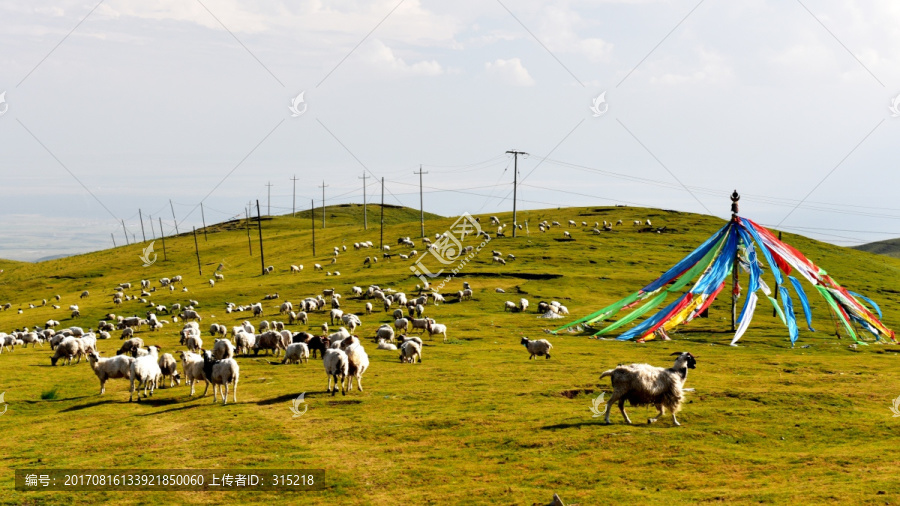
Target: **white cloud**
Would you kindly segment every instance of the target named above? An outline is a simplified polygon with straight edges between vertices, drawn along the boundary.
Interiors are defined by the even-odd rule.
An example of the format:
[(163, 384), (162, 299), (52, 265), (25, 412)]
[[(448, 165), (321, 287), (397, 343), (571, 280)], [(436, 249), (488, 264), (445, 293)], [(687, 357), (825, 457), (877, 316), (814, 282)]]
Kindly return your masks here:
[(433, 76), (443, 74), (444, 70), (440, 64), (435, 60), (425, 61), (421, 61), (410, 64), (394, 54), (393, 50), (380, 40), (375, 39), (368, 46), (365, 57), (368, 62), (380, 68), (387, 68), (397, 73), (413, 75)]
[(521, 62), (519, 58), (512, 58), (507, 60), (498, 59), (493, 62), (487, 62), (485, 65), (486, 72), (490, 75), (509, 85), (518, 86), (533, 86), (535, 82)]
[(720, 83), (730, 80), (734, 77), (734, 72), (721, 55), (714, 51), (710, 51), (703, 48), (698, 48), (696, 57), (687, 60), (695, 64), (688, 66), (683, 59), (677, 62), (684, 67), (675, 70), (669, 71), (651, 69), (652, 76), (649, 81), (654, 84), (677, 85), (688, 83), (704, 83), (709, 84)]

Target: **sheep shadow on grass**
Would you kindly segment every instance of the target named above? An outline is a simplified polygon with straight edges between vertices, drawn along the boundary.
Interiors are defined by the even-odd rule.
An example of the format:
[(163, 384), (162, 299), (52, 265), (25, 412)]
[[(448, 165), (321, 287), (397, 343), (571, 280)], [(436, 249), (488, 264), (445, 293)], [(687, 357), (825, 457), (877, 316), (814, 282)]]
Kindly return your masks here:
[[(256, 405), (265, 406), (293, 401), (300, 394), (286, 394), (269, 399), (264, 399), (256, 402)], [(332, 394), (323, 391), (319, 392), (306, 392), (303, 399), (309, 399), (319, 397), (324, 397), (329, 398)], [(362, 402), (360, 401), (356, 401), (355, 403)]]
[(107, 399), (80, 405), (72, 406), (68, 408), (61, 410), (60, 413), (72, 412), (91, 408), (102, 405), (115, 403), (117, 404), (120, 402), (113, 399)]

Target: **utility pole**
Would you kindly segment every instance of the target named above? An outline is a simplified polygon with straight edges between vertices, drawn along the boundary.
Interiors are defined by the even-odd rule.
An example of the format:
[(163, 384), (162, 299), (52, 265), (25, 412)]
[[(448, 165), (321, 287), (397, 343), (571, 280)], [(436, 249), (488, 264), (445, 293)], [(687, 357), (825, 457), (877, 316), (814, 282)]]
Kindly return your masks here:
[(250, 233), (250, 224), (249, 211), (249, 207), (245, 208), (246, 218), (246, 225), (248, 241), (249, 253), (252, 258), (252, 241)]
[(265, 274), (265, 267), (263, 247), (262, 233), (261, 224), (261, 219), (258, 199), (256, 202), (258, 214), (258, 228), (259, 232), (260, 252), (261, 261), (262, 269), (262, 273)]
[(290, 179), (293, 181), (293, 189), (292, 210), (292, 217), (295, 217), (296, 211), (295, 212), (296, 202), (296, 183), (297, 179), (295, 175)]
[(205, 241), (209, 242), (208, 241), (205, 219), (205, 215), (202, 202), (200, 204), (201, 210), (201, 214), (203, 225), (203, 229)]
[[(733, 333), (736, 329), (737, 310), (738, 288), (738, 277), (739, 261), (738, 252), (736, 248), (732, 268), (732, 299), (731, 330)], [(739, 205), (738, 203), (740, 196), (735, 189), (731, 196), (732, 206), (731, 204), (732, 220), (732, 227), (737, 226), (738, 220)], [(772, 267), (777, 268), (777, 266)]]
[(173, 218), (173, 220), (175, 224), (176, 235), (180, 234), (179, 233), (177, 225), (177, 220), (175, 216), (174, 209), (171, 198), (170, 201), (170, 207), (172, 212)]
[(359, 178), (363, 180), (363, 186), (364, 208), (364, 229), (367, 230), (367, 218), (366, 195), (366, 184), (367, 174), (363, 171), (363, 176)]
[(126, 245), (129, 245), (127, 234), (128, 236), (127, 231), (124, 224), (124, 220), (120, 220), (121, 223), (123, 228), (123, 233), (125, 237), (126, 241)]
[(155, 240), (155, 232), (152, 220), (152, 215), (148, 215), (149, 220), (151, 227), (152, 238)]
[(114, 245), (114, 248), (118, 247), (117, 246), (115, 242), (114, 236), (112, 232), (110, 235)]
[(384, 246), (383, 241), (384, 214), (384, 176), (381, 179), (381, 220), (380, 243), (380, 249), (382, 252), (384, 251), (383, 246)]
[(315, 200), (311, 199), (311, 219), (312, 241), (312, 253), (314, 257), (315, 255), (315, 224), (314, 205), (314, 201)]
[(271, 216), (271, 189), (272, 185), (269, 181), (266, 185), (268, 188), (267, 212), (267, 216)]
[(164, 260), (167, 260), (166, 248), (165, 241), (165, 237), (161, 220), (161, 217), (159, 217), (159, 224), (161, 231), (161, 236), (163, 244), (164, 256)]
[(515, 150), (510, 150), (505, 153), (514, 155), (514, 173), (513, 204), (513, 237), (517, 237), (517, 208), (516, 210), (517, 202), (517, 177), (518, 173), (517, 168), (517, 157), (520, 155), (528, 155), (528, 153)]
[(147, 242), (146, 241), (144, 226), (142, 218), (141, 210), (139, 207), (139, 216), (141, 225), (143, 242)]
[(325, 185), (324, 179), (321, 187), (322, 189), (322, 227), (324, 230), (325, 226), (325, 188), (329, 185)]
[(198, 265), (198, 270), (200, 275), (202, 276), (202, 270), (197, 239), (196, 231), (195, 227), (191, 227), (193, 228), (193, 234), (195, 245), (195, 251), (197, 259)]
[(413, 173), (419, 175), (420, 183), (420, 218), (421, 238), (425, 238), (424, 219), (423, 193), (422, 176), (423, 174), (427, 174), (429, 172), (423, 172), (421, 164), (420, 165), (419, 171)]

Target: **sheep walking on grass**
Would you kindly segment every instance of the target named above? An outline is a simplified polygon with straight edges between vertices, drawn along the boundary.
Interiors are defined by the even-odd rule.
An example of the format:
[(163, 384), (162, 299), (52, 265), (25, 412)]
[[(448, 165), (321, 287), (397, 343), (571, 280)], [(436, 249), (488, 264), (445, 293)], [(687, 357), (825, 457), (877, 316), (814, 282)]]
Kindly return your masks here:
[[(333, 396), (336, 394), (339, 384), (342, 395), (346, 395), (345, 380), (349, 373), (349, 361), (346, 353), (339, 349), (327, 349), (323, 354), (323, 363), (328, 379), (328, 383), (326, 392), (330, 392)], [(335, 383), (332, 389), (332, 381)]]
[(522, 337), (520, 344), (524, 345), (530, 354), (529, 360), (533, 359), (537, 356), (545, 356), (548, 360), (550, 357), (550, 351), (553, 347), (551, 343), (545, 339), (535, 340), (531, 340), (525, 337)]
[(671, 355), (678, 355), (672, 368), (666, 369), (645, 364), (620, 365), (601, 374), (600, 378), (611, 377), (613, 392), (607, 404), (604, 423), (609, 424), (611, 406), (616, 402), (627, 424), (631, 422), (624, 409), (626, 399), (632, 406), (653, 405), (658, 409), (657, 417), (648, 419), (648, 423), (652, 423), (665, 414), (663, 410), (668, 409), (676, 426), (680, 425), (676, 418), (676, 414), (680, 409), (683, 398), (682, 388), (687, 376), (688, 369), (695, 369), (696, 358), (688, 352), (676, 352)]

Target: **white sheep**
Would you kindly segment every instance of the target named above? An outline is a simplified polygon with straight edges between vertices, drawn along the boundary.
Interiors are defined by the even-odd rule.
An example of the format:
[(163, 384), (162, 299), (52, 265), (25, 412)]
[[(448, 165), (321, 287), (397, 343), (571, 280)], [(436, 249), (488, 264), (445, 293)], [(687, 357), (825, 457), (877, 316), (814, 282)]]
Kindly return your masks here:
[[(331, 392), (332, 396), (335, 395), (339, 385), (343, 396), (346, 392), (344, 381), (348, 375), (349, 365), (348, 357), (346, 353), (339, 349), (326, 349), (323, 355), (323, 363), (328, 379), (328, 383), (326, 392)], [(332, 381), (334, 381), (334, 386), (332, 390)]]
[(96, 351), (91, 351), (87, 356), (89, 364), (97, 376), (100, 382), (100, 395), (105, 394), (105, 384), (108, 379), (126, 379), (130, 377), (131, 364), (134, 358), (124, 355), (119, 355), (107, 358), (101, 358)]
[(281, 364), (292, 363), (308, 363), (309, 355), (309, 349), (305, 343), (299, 342), (301, 343), (292, 343), (287, 346), (284, 359)]
[(446, 342), (447, 338), (447, 329), (446, 325), (442, 324), (436, 324), (433, 319), (428, 318), (426, 325), (426, 329), (429, 333), (430, 336), (434, 336), (436, 334), (443, 336), (443, 342)]
[(362, 376), (369, 366), (369, 358), (362, 345), (357, 341), (345, 349), (348, 359), (348, 390), (352, 390), (353, 380), (355, 377), (358, 389), (361, 393), (363, 389), (361, 382)]
[(626, 423), (632, 423), (624, 409), (626, 399), (632, 406), (653, 405), (658, 409), (657, 417), (648, 419), (648, 423), (654, 423), (668, 409), (676, 426), (680, 425), (676, 418), (676, 414), (680, 409), (683, 398), (683, 385), (687, 377), (688, 369), (694, 369), (696, 364), (695, 357), (687, 352), (674, 352), (677, 357), (672, 368), (666, 369), (646, 364), (638, 364), (620, 365), (601, 374), (600, 378), (611, 376), (613, 392), (607, 404), (604, 423), (609, 424), (610, 413), (612, 405), (617, 402)]
[(230, 340), (226, 339), (216, 339), (214, 343), (213, 352), (216, 360), (230, 359), (234, 357), (234, 347)]
[(421, 349), (421, 345), (415, 341), (409, 340), (402, 343), (400, 348), (401, 352), (400, 359), (401, 363), (415, 363), (417, 356), (420, 364), (422, 360)]
[(203, 342), (199, 335), (190, 335), (184, 339), (184, 344), (188, 350), (194, 352), (198, 352), (202, 348)]
[(221, 360), (214, 360), (211, 351), (206, 350), (202, 353), (204, 376), (213, 384), (214, 396), (213, 404), (217, 403), (217, 393), (220, 389), (220, 386), (224, 388), (223, 395), (223, 405), (227, 404), (227, 397), (229, 389), (229, 384), (231, 384), (233, 389), (233, 402), (237, 402), (236, 396), (237, 386), (239, 379), (239, 365), (235, 360), (228, 358)]
[(206, 389), (203, 396), (208, 392), (209, 382), (206, 378), (203, 369), (203, 361), (202, 356), (196, 353), (182, 351), (180, 352), (182, 364), (182, 368), (184, 372), (186, 385), (191, 385), (190, 397), (194, 395), (195, 387), (195, 382), (202, 380), (206, 382)]
[(529, 360), (533, 359), (537, 356), (545, 356), (548, 360), (550, 357), (550, 351), (553, 347), (551, 343), (545, 339), (535, 340), (531, 340), (526, 337), (522, 337), (520, 343), (525, 346), (530, 354)]
[(396, 345), (392, 344), (393, 343), (386, 342), (386, 340), (382, 338), (381, 337), (378, 341), (377, 349), (384, 350), (395, 351), (398, 349)]
[(524, 312), (526, 311), (529, 305), (529, 301), (527, 299), (523, 298), (519, 300), (519, 311)]
[(161, 379), (163, 379), (167, 376), (170, 377), (170, 387), (176, 385), (180, 385), (180, 376), (177, 370), (177, 363), (172, 355), (167, 353), (159, 357), (158, 363), (161, 373)]
[[(130, 376), (130, 392), (129, 403), (133, 400), (137, 382), (137, 391), (143, 386), (144, 392), (144, 397), (148, 397), (152, 395), (157, 386), (158, 379), (161, 375), (161, 371), (158, 362), (158, 353), (160, 348), (154, 345), (149, 347), (147, 355), (135, 358), (131, 363)], [(138, 395), (138, 401), (140, 401), (140, 392)]]
[(517, 308), (515, 303), (511, 301), (506, 301), (504, 304), (504, 311), (515, 311)]
[[(71, 363), (72, 358), (77, 357), (78, 361), (75, 363), (80, 363), (81, 358), (84, 353), (81, 340), (74, 337), (65, 337), (55, 348), (55, 355), (51, 356), (51, 363), (54, 367), (59, 359), (65, 357), (65, 364), (67, 365)], [(16, 343), (13, 340), (13, 345)]]

